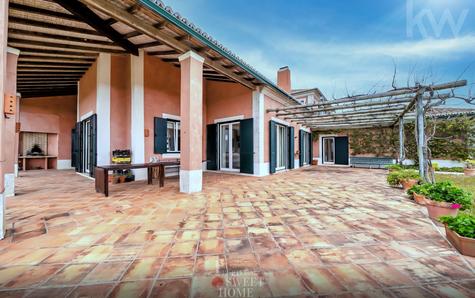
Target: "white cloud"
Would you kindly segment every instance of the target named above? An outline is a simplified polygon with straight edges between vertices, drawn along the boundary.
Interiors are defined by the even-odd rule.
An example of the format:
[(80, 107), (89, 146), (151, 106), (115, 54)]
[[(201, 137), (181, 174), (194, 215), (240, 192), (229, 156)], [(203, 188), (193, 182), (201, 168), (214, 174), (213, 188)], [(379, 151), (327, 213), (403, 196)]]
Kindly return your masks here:
[[(366, 92), (372, 88), (386, 89), (391, 87), (391, 82), (395, 62), (398, 69), (398, 81), (399, 85), (405, 85), (410, 75), (423, 76), (431, 75), (431, 80), (436, 81), (447, 78), (448, 74), (442, 72), (441, 67), (456, 61), (464, 63), (467, 59), (464, 67), (470, 63), (467, 57), (475, 53), (475, 35), (469, 35), (448, 39), (428, 39), (416, 41), (376, 42), (321, 42), (295, 38), (286, 38), (281, 35), (275, 39), (270, 36), (262, 37), (263, 46), (257, 45), (253, 48), (242, 46), (237, 52), (246, 61), (269, 78), (275, 80), (277, 68), (288, 64), (292, 68), (293, 88), (320, 87), (328, 97), (334, 96), (344, 96), (348, 92), (353, 93)], [(447, 79), (456, 79), (456, 77), (451, 77)]]

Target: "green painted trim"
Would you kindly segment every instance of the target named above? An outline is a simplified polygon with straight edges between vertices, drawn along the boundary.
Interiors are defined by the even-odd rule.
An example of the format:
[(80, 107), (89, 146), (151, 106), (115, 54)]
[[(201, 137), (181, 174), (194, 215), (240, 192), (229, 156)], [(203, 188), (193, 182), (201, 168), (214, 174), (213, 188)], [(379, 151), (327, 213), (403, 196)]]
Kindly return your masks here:
[(150, 0), (139, 0), (140, 3), (147, 7), (178, 27), (194, 37), (235, 64), (242, 68), (256, 78), (260, 80), (271, 87), (278, 92), (290, 99), (298, 103), (299, 102), (268, 79), (256, 71), (240, 61), (200, 34), (185, 24), (167, 11)]

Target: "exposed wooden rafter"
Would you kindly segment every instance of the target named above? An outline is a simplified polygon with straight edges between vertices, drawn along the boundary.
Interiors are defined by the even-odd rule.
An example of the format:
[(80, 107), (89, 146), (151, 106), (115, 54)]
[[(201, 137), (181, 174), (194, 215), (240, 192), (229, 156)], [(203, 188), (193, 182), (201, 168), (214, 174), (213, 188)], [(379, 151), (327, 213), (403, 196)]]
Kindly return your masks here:
[[(146, 35), (160, 41), (181, 53), (184, 53), (193, 49), (191, 47), (171, 36), (142, 19), (130, 13), (125, 10), (121, 9), (107, 1), (103, 0), (79, 0), (83, 3), (91, 8), (95, 9), (127, 25), (137, 31), (141, 32)], [(205, 64), (219, 72), (227, 76), (237, 82), (253, 90), (255, 89), (255, 85), (229, 70), (219, 63), (208, 58), (205, 58)]]
[(64, 8), (81, 19), (90, 26), (107, 37), (128, 52), (134, 55), (138, 56), (138, 47), (126, 39), (119, 33), (114, 29), (104, 20), (97, 15), (90, 9), (85, 5), (79, 1), (63, 0), (55, 0), (55, 2), (59, 4)]

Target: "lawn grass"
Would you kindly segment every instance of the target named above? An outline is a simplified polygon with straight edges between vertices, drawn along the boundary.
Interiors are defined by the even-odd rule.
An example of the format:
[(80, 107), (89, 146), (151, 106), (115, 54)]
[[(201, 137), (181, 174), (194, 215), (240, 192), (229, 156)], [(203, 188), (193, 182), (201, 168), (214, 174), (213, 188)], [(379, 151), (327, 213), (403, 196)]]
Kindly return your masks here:
[(444, 174), (436, 174), (436, 181), (438, 182), (447, 180), (451, 181), (456, 185), (474, 194), (474, 199), (475, 197), (475, 176), (456, 175)]

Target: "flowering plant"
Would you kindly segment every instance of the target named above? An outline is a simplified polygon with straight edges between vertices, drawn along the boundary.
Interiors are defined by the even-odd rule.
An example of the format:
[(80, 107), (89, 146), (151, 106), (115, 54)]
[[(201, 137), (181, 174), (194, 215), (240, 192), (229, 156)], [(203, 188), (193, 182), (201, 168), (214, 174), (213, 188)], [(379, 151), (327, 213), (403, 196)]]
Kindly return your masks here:
[(433, 184), (430, 184), (427, 190), (427, 194), (426, 195), (430, 200), (438, 202), (444, 202), (451, 203), (459, 208), (453, 207), (450, 208), (457, 209), (465, 210), (471, 208), (473, 203), (472, 193), (466, 191), (459, 187), (455, 186), (452, 182), (448, 181), (444, 181)]
[(462, 206), (460, 204), (456, 203), (452, 204), (451, 204), (450, 208), (453, 209), (460, 209)]

